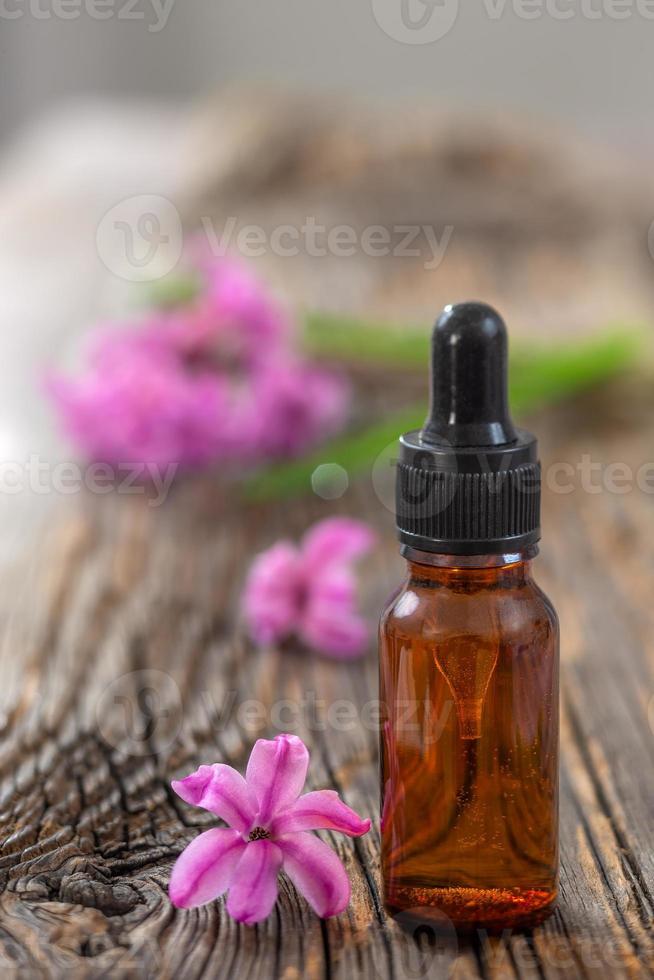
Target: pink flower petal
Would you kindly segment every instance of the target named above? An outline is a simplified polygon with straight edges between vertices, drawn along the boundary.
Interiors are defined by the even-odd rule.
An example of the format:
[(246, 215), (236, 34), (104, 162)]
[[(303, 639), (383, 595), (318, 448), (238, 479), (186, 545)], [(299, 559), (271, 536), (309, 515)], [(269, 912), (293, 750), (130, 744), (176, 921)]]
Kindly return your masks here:
[(234, 876), (234, 882), (230, 888), (227, 903), (227, 910), (232, 917), (238, 921), (250, 925), (265, 919), (270, 913), (276, 901), (278, 892), (277, 877), (282, 861), (282, 853), (275, 843), (266, 839), (247, 842)]
[(208, 810), (223, 820), (232, 828), (242, 833), (249, 831), (252, 827), (255, 814), (255, 803), (248, 788), (246, 781), (238, 771), (227, 765), (221, 764), (201, 766), (193, 773), (181, 780), (174, 780), (171, 784), (174, 790), (185, 802)]
[(321, 521), (308, 531), (302, 541), (302, 554), (307, 566), (322, 568), (327, 564), (348, 562), (362, 556), (370, 550), (375, 540), (375, 535), (370, 526), (360, 521), (343, 517), (334, 517)]
[(272, 835), (276, 836), (308, 830), (325, 829), (341, 832), (350, 836), (359, 836), (368, 832), (371, 825), (370, 820), (361, 818), (339, 798), (338, 793), (332, 790), (322, 790), (304, 794), (287, 810), (277, 816), (271, 827)]
[(243, 611), (254, 639), (259, 643), (267, 643), (282, 639), (292, 633), (297, 625), (299, 613), (298, 564), (298, 551), (291, 543), (281, 541), (255, 558), (246, 582), (243, 603)]
[(302, 740), (292, 734), (278, 735), (274, 740), (260, 739), (255, 743), (247, 765), (246, 778), (249, 788), (255, 795), (260, 808), (255, 821), (265, 827), (280, 810), (288, 808), (298, 797), (305, 783), (309, 760), (309, 753)]
[(291, 324), (285, 311), (272, 296), (261, 280), (256, 277), (248, 265), (231, 257), (216, 257), (201, 246), (195, 248), (188, 256), (192, 268), (200, 273), (204, 282), (204, 290), (197, 303), (198, 311), (206, 320), (213, 335), (229, 340), (249, 358), (255, 361), (266, 361), (274, 351), (284, 352), (290, 345)]
[(294, 457), (317, 443), (325, 441), (329, 436), (343, 427), (348, 407), (348, 390), (343, 380), (332, 374), (294, 360), (287, 355), (284, 359), (269, 360), (253, 379), (253, 387), (256, 398), (252, 420), (252, 431), (262, 457)]
[(223, 828), (214, 828), (201, 834), (192, 841), (181, 854), (173, 867), (169, 887), (169, 896), (174, 905), (180, 908), (190, 908), (198, 906), (215, 899), (228, 889), (232, 881), (235, 870), (247, 846), (239, 834), (231, 829)]
[(346, 607), (348, 611), (355, 606), (357, 598), (357, 580), (353, 570), (346, 564), (325, 565), (311, 574), (311, 584), (308, 603), (330, 605), (336, 604)]
[(308, 645), (317, 651), (339, 659), (351, 659), (364, 654), (369, 638), (368, 624), (356, 614), (343, 615), (337, 620), (325, 610), (319, 612), (315, 610), (306, 619), (302, 631), (303, 638)]
[(337, 657), (348, 658), (360, 655), (366, 649), (369, 633), (367, 623), (357, 614), (357, 595), (356, 580), (350, 568), (332, 564), (315, 575), (309, 590), (299, 633), (307, 644), (315, 650)]
[(337, 854), (326, 844), (311, 833), (297, 833), (278, 838), (277, 843), (283, 854), (283, 869), (298, 890), (306, 899), (317, 914), (323, 918), (338, 914), (346, 907), (350, 899), (351, 888), (348, 876)]

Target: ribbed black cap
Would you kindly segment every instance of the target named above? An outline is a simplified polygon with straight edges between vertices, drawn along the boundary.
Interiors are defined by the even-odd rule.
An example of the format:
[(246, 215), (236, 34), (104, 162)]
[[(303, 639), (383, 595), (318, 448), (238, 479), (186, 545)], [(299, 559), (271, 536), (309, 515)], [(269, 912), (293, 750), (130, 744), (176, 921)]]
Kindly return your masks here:
[(540, 539), (540, 467), (535, 436), (514, 426), (508, 409), (507, 386), (507, 331), (501, 318), (491, 307), (480, 303), (466, 303), (446, 307), (434, 326), (432, 341), (430, 412), (423, 428), (401, 436), (397, 481), (397, 524), (400, 541), (421, 551), (466, 555), (516, 552)]

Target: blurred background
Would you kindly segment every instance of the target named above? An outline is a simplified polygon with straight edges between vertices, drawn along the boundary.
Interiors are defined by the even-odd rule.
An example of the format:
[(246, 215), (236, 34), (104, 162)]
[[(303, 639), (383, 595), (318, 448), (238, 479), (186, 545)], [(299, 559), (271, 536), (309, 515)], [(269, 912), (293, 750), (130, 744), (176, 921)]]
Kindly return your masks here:
[[(407, 416), (424, 397), (425, 337), (435, 313), (448, 302), (479, 297), (499, 307), (514, 339), (556, 353), (567, 340), (591, 345), (576, 349), (581, 371), (568, 368), (536, 384), (542, 403), (588, 385), (600, 374), (620, 375), (635, 330), (638, 334), (638, 359), (647, 364), (649, 327), (654, 311), (654, 220), (649, 45), (653, 14), (646, 0), (616, 3), (611, 0), (489, 0), (466, 10), (458, 0), (370, 0), (362, 5), (294, 3), (258, 9), (230, 3), (182, 5), (175, 0), (5, 0), (0, 13), (0, 247), (0, 457), (8, 462), (29, 458), (91, 461), (101, 453), (79, 437), (80, 420), (53, 398), (48, 379), (54, 371), (84, 378), (84, 340), (101, 322), (130, 322), (189, 277), (188, 242), (201, 240), (215, 259), (235, 255), (292, 320), (302, 354), (349, 374), (355, 390), (341, 428), (346, 435), (383, 421), (360, 468), (370, 467), (394, 430), (391, 407)], [(3, 494), (2, 507), (48, 510), (51, 500), (26, 493)], [(632, 409), (605, 393), (603, 407), (628, 418)], [(314, 431), (311, 450), (335, 435)], [(395, 349), (398, 332), (409, 331), (403, 349)], [(317, 457), (306, 462), (305, 488)], [(342, 446), (326, 454), (341, 461)]]
[(102, 215), (123, 199), (157, 193), (173, 201), (187, 232), (205, 217), (220, 231), (229, 217), (270, 228), (312, 215), (318, 223), (397, 226), (428, 223), (444, 247), (432, 269), (423, 268), (434, 252), (424, 236), (419, 257), (334, 256), (307, 263), (307, 255), (256, 257), (279, 294), (305, 306), (427, 322), (445, 301), (476, 294), (502, 305), (514, 331), (538, 330), (544, 337), (649, 316), (652, 305), (650, 231), (654, 208), (651, 180), (651, 11), (644, 1), (636, 3), (495, 0), (465, 8), (455, 0), (439, 3), (410, 0), (404, 13), (392, 0), (290, 4), (255, 9), (234, 3), (182, 5), (174, 0), (115, 0), (107, 5), (89, 0), (6, 0), (0, 19), (0, 220), (2, 229), (0, 287), (4, 331), (0, 370), (6, 422), (0, 445), (20, 444), (25, 429), (53, 436), (39, 398), (21, 404), (19, 419), (10, 407), (31, 382), (36, 361), (64, 356), (81, 331), (122, 302), (125, 278), (94, 244)]
[[(652, 12), (645, 3), (616, 5), (602, 0), (554, 0), (533, 6), (495, 1), (471, 5), (457, 4), (455, 26), (433, 47), (430, 43), (399, 45), (379, 28), (371, 2), (354, 5), (342, 0), (325, 5), (313, 0), (257, 7), (230, 2), (181, 4), (178, 0), (140, 1), (132, 7), (116, 3), (96, 12), (85, 3), (69, 4), (64, 18), (55, 16), (54, 5), (33, 0), (34, 17), (29, 15), (29, 5), (7, 0), (0, 48), (2, 55), (2, 137), (6, 142), (20, 127), (66, 99), (102, 96), (188, 104), (210, 90), (241, 82), (279, 83), (307, 91), (337, 92), (398, 106), (428, 104), (508, 110), (541, 115), (544, 125), (563, 122), (588, 135), (651, 149), (651, 62), (648, 42)], [(418, 23), (434, 5), (417, 2), (409, 15)]]

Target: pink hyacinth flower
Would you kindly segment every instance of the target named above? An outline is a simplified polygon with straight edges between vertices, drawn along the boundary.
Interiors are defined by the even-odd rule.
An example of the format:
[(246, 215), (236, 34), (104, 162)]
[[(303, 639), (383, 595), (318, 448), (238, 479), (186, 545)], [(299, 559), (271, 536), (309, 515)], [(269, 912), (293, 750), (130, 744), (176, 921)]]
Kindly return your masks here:
[(124, 338), (125, 331), (118, 331), (115, 350), (103, 337), (102, 357), (92, 363), (85, 375), (74, 380), (54, 375), (48, 379), (48, 390), (56, 402), (68, 433), (88, 458), (114, 464), (143, 463), (164, 467), (173, 464), (187, 468), (207, 466), (216, 460), (236, 456), (247, 407), (236, 395), (228, 379), (216, 373), (204, 371), (191, 374), (182, 370), (168, 352), (149, 349), (141, 337)]
[(166, 327), (168, 342), (182, 354), (198, 357), (211, 355), (224, 364), (238, 364), (247, 369), (267, 363), (278, 354), (282, 355), (289, 349), (292, 339), (291, 321), (286, 311), (248, 265), (233, 258), (213, 256), (209, 250), (196, 245), (190, 251), (191, 269), (199, 278), (199, 290), (194, 299), (185, 307), (178, 308), (168, 319)]
[(250, 427), (251, 437), (261, 459), (294, 457), (338, 432), (345, 424), (349, 408), (349, 387), (342, 376), (322, 370), (293, 356), (270, 362), (253, 376), (255, 395), (252, 400), (252, 413)]
[(257, 557), (250, 570), (244, 593), (244, 613), (251, 633), (256, 642), (262, 644), (277, 642), (295, 636), (312, 649), (339, 658), (349, 658), (361, 655), (368, 641), (368, 627), (357, 608), (357, 583), (352, 563), (371, 549), (375, 539), (374, 532), (367, 524), (352, 519), (336, 517), (319, 522), (308, 531), (298, 547), (288, 541), (281, 541)]
[(71, 379), (54, 374), (47, 379), (48, 391), (60, 413), (66, 431), (89, 459), (113, 464), (142, 463), (193, 469), (220, 464), (253, 466), (271, 459), (296, 455), (332, 435), (346, 422), (350, 391), (342, 378), (301, 359), (294, 350), (291, 324), (286, 314), (248, 267), (231, 259), (196, 257), (200, 289), (190, 302), (168, 309), (151, 311), (132, 323), (106, 327), (91, 338), (84, 373)]
[(272, 740), (257, 740), (250, 755), (245, 777), (227, 764), (204, 765), (184, 779), (172, 782), (173, 789), (185, 802), (208, 810), (229, 826), (210, 829), (196, 837), (179, 856), (173, 868), (169, 888), (170, 899), (178, 908), (193, 908), (228, 893), (226, 909), (235, 920), (251, 925), (268, 917), (278, 896), (277, 875), (283, 870), (318, 915), (324, 918), (341, 913), (350, 900), (351, 888), (347, 873), (335, 852), (310, 831), (326, 829), (357, 837), (368, 832), (370, 824), (342, 802), (335, 791), (323, 790), (300, 795), (305, 782), (310, 753), (300, 738), (285, 733)]

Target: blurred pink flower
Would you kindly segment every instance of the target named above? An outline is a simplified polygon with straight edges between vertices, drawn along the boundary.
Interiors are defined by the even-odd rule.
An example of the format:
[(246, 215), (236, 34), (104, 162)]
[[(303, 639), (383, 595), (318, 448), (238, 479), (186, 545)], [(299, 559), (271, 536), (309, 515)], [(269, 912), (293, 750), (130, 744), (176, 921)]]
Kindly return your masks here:
[(146, 463), (163, 466), (174, 463), (190, 467), (207, 465), (220, 456), (230, 454), (238, 440), (238, 407), (228, 384), (215, 376), (207, 374), (191, 377), (181, 372), (167, 358), (149, 358), (135, 348), (129, 355), (114, 365), (92, 367), (87, 374), (75, 381), (55, 376), (49, 380), (49, 391), (56, 401), (68, 433), (88, 458), (110, 463)]
[(274, 352), (287, 344), (291, 333), (291, 324), (287, 315), (263, 287), (262, 283), (248, 267), (231, 259), (224, 258), (217, 262), (212, 256), (199, 264), (205, 285), (199, 303), (205, 321), (209, 326), (218, 324), (224, 334), (231, 328), (238, 336), (238, 346), (242, 355), (255, 362), (272, 357)]
[(256, 387), (256, 397), (252, 401), (252, 433), (257, 452), (262, 458), (291, 457), (300, 454), (322, 439), (342, 428), (345, 422), (349, 403), (347, 386), (341, 377), (294, 359), (280, 360), (253, 374), (253, 383)]
[(374, 533), (368, 525), (352, 519), (336, 517), (317, 523), (306, 533), (298, 547), (282, 540), (255, 558), (246, 583), (243, 604), (244, 613), (251, 633), (256, 642), (263, 644), (276, 642), (294, 635), (312, 649), (342, 659), (358, 656), (364, 651), (368, 640), (368, 626), (357, 610), (357, 581), (352, 567), (354, 560), (369, 552), (374, 542)]
[(344, 380), (298, 359), (291, 345), (292, 336), (287, 318), (247, 268), (231, 260), (204, 260), (200, 268), (204, 286), (188, 305), (152, 312), (132, 325), (115, 325), (98, 332), (89, 347), (86, 372), (77, 378), (51, 377), (46, 384), (68, 432), (88, 458), (116, 464), (137, 462), (193, 468), (224, 462), (253, 464), (266, 459), (295, 455), (331, 435), (344, 424), (348, 407), (348, 390)]
[(277, 875), (282, 869), (320, 917), (340, 914), (350, 901), (351, 887), (346, 871), (334, 850), (309, 831), (326, 829), (357, 837), (368, 832), (370, 825), (340, 800), (336, 791), (324, 790), (300, 795), (305, 782), (309, 761), (308, 749), (298, 737), (284, 733), (273, 740), (259, 739), (252, 749), (245, 776), (226, 764), (203, 765), (184, 779), (172, 782), (173, 789), (186, 803), (206, 809), (229, 825), (225, 828), (213, 828), (197, 836), (180, 855), (173, 868), (169, 888), (170, 900), (179, 908), (192, 908), (213, 900), (228, 891), (226, 910), (238, 921), (251, 925), (268, 917), (278, 896)]
[(200, 279), (200, 287), (197, 294), (187, 306), (171, 311), (178, 314), (168, 318), (164, 328), (167, 342), (185, 357), (207, 358), (210, 362), (229, 367), (236, 365), (243, 368), (266, 364), (288, 350), (292, 338), (291, 323), (285, 312), (246, 264), (224, 257), (217, 260), (208, 249), (195, 246), (189, 256)]

